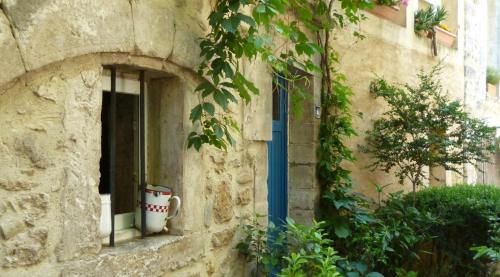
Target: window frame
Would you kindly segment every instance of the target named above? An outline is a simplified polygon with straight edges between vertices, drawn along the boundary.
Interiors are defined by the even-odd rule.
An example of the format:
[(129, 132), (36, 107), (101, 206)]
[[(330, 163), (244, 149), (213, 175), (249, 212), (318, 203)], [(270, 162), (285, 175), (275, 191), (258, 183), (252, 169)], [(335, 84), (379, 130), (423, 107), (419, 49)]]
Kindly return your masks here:
[[(145, 194), (147, 175), (146, 166), (147, 132), (147, 97), (145, 75), (145, 70), (138, 70), (139, 76), (139, 99), (138, 103), (139, 121), (138, 140), (139, 144), (137, 158), (139, 163), (137, 168), (139, 176), (137, 184), (140, 192), (141, 224), (141, 229), (139, 232), (135, 227), (135, 211), (127, 213), (115, 214), (116, 192), (116, 127), (117, 121), (116, 116), (117, 112), (116, 107), (116, 97), (117, 93), (121, 93), (137, 95), (137, 87), (133, 85), (138, 82), (127, 78), (117, 78), (117, 68), (113, 66), (103, 68), (110, 70), (109, 90), (106, 89), (107, 83), (102, 88), (103, 93), (107, 90), (110, 94), (110, 99), (109, 134), (109, 139), (108, 143), (109, 151), (109, 179), (111, 206), (111, 233), (109, 236), (109, 246), (115, 246), (115, 242), (131, 239), (139, 236), (142, 238), (146, 238), (146, 223)], [(120, 83), (120, 91), (117, 90), (117, 80), (119, 79)], [(139, 195), (133, 199), (135, 199), (134, 207), (137, 207), (137, 202)], [(103, 81), (107, 81), (103, 74)], [(129, 90), (127, 86), (131, 87)]]

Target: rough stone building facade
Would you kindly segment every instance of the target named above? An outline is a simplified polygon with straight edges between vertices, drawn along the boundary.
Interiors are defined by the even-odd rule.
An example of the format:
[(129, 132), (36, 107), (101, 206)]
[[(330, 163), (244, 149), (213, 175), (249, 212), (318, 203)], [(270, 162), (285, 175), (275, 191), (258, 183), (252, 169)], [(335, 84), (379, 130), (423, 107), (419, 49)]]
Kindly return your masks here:
[[(360, 136), (352, 140), (350, 145), (355, 149), (357, 145), (364, 144), (364, 132), (370, 129), (373, 122), (383, 111), (383, 105), (371, 97), (368, 90), (370, 81), (380, 76), (395, 83), (412, 83), (416, 81), (418, 70), (427, 70), (441, 62), (443, 67), (441, 79), (443, 88), (451, 98), (460, 100), (474, 115), (487, 121), (490, 126), (500, 127), (500, 98), (486, 98), (486, 65), (498, 66), (498, 62), (487, 62), (488, 57), (496, 57), (498, 51), (498, 31), (497, 26), (499, 6), (497, 1), (487, 1), (449, 0), (438, 1), (448, 10), (448, 17), (444, 22), (456, 37), (454, 44), (450, 47), (437, 43), (437, 57), (432, 54), (429, 39), (416, 36), (413, 30), (415, 10), (428, 6), (428, 1), (417, 0), (409, 2), (409, 6), (398, 11), (399, 15), (393, 21), (367, 12), (368, 19), (357, 26), (351, 27), (351, 31), (361, 30), (367, 37), (359, 42), (347, 33), (339, 37), (335, 42), (340, 49), (341, 57), (340, 67), (346, 74), (355, 93), (353, 98), (354, 110), (363, 113), (363, 117), (356, 119), (355, 126)], [(483, 182), (500, 185), (500, 154), (498, 153), (492, 157), (493, 164), (484, 164), (486, 178), (481, 178), (483, 174), (470, 165), (464, 167), (465, 178), (438, 168), (433, 169), (433, 175), (441, 180), (429, 180), (430, 184), (479, 183)], [(351, 167), (358, 190), (372, 196), (376, 195), (375, 184), (382, 185), (393, 184), (386, 188), (385, 194), (402, 189), (392, 175), (379, 172), (371, 172), (365, 168), (371, 161), (364, 153), (356, 152), (358, 162)], [(500, 136), (499, 130), (496, 136)]]
[[(240, 223), (255, 213), (266, 214), (268, 210), (268, 143), (272, 138), (272, 76), (266, 65), (257, 62), (244, 64), (244, 72), (263, 92), (247, 106), (240, 104), (229, 107), (241, 128), (235, 147), (224, 153), (205, 146), (200, 152), (186, 148), (186, 136), (193, 128), (189, 120), (190, 109), (198, 102), (194, 89), (199, 82), (195, 73), (199, 60), (198, 38), (207, 32), (207, 19), (210, 9), (210, 1), (120, 0), (0, 0), (0, 127), (0, 276), (245, 276), (249, 269), (233, 247), (241, 236)], [(147, 175), (150, 182), (169, 186), (183, 201), (180, 216), (170, 221), (168, 233), (118, 244), (114, 247), (104, 246), (98, 232), (101, 207), (99, 195), (100, 163), (102, 155), (104, 91), (109, 90), (109, 66), (115, 66), (119, 74), (118, 88), (136, 90), (137, 71), (145, 70), (148, 95)], [(454, 14), (451, 25), (458, 34), (455, 48), (439, 47), (439, 57), (432, 57), (427, 40), (414, 36), (412, 16), (418, 1), (403, 10), (405, 19), (402, 26), (370, 14), (361, 27), (368, 39), (355, 43), (347, 33), (339, 36), (335, 43), (342, 55), (341, 68), (348, 76), (356, 94), (353, 100), (355, 110), (366, 114), (355, 122), (361, 135), (370, 125), (370, 119), (379, 115), (381, 105), (368, 96), (368, 84), (377, 74), (399, 82), (415, 80), (415, 69), (430, 67), (441, 58), (445, 58), (444, 84), (453, 97), (462, 99), (469, 88), (465, 84), (468, 79), (484, 84), (484, 74), (477, 76), (468, 71), (465, 56), (477, 53), (465, 43), (467, 29), (465, 7), (470, 4), (484, 14), (488, 10), (472, 0), (445, 1)], [(305, 103), (305, 114), (299, 119), (290, 114), (288, 138), (288, 214), (303, 223), (311, 222), (317, 205), (318, 189), (315, 172), (318, 120), (314, 112), (319, 103), (319, 79), (309, 75), (311, 100)], [(373, 183), (392, 182), (386, 174), (366, 172), (366, 159), (361, 155), (359, 162), (353, 166), (353, 176), (360, 191), (373, 195)], [(362, 135), (350, 143), (354, 146), (364, 141)], [(480, 63), (476, 69), (483, 72)]]
[[(0, 276), (205, 276), (214, 274), (220, 276), (239, 276), (245, 268), (234, 247), (242, 218), (267, 211), (267, 142), (270, 138), (270, 122), (260, 115), (269, 114), (269, 105), (232, 106), (233, 115), (243, 127), (236, 146), (226, 153), (205, 147), (200, 153), (186, 149), (185, 140), (192, 127), (189, 120), (189, 113), (197, 99), (193, 91), (199, 81), (194, 73), (199, 62), (198, 38), (203, 36), (207, 30), (206, 20), (210, 7), (208, 1), (130, 1), (124, 0), (102, 1), (2, 1), (0, 16), (1, 65), (0, 80), (0, 150), (0, 227), (2, 235), (0, 243)], [(102, 67), (115, 64), (123, 79), (127, 79), (126, 74), (142, 69), (146, 71), (146, 81), (151, 92), (150, 115), (162, 122), (161, 126), (152, 128), (152, 139), (160, 140), (161, 159), (149, 158), (148, 171), (157, 166), (160, 173), (158, 182), (168, 184), (183, 201), (181, 215), (171, 222), (170, 233), (111, 247), (103, 247), (99, 235), (100, 202), (99, 191), (101, 148), (101, 113), (106, 73)], [(271, 76), (264, 66), (256, 64), (247, 67), (250, 76), (261, 89), (271, 88)], [(155, 111), (154, 103), (165, 103)]]

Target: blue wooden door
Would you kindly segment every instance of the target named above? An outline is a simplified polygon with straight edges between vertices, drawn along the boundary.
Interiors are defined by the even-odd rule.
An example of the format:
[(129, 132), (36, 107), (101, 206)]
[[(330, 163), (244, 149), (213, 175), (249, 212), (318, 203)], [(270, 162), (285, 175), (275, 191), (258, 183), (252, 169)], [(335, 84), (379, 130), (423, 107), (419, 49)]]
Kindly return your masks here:
[(272, 141), (268, 142), (268, 167), (269, 171), (268, 178), (268, 211), (269, 221), (274, 223), (276, 226), (283, 225), (287, 216), (288, 188), (288, 159), (287, 146), (288, 142), (287, 138), (288, 106), (287, 83), (285, 79), (278, 75), (274, 75), (272, 87), (273, 91), (272, 132)]

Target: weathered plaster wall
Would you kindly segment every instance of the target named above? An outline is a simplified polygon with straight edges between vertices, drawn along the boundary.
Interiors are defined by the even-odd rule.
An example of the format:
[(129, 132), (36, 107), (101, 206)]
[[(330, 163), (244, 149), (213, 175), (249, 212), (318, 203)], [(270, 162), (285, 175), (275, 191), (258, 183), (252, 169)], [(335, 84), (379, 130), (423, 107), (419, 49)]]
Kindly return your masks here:
[[(359, 118), (355, 117), (354, 126), (359, 135), (349, 141), (349, 145), (354, 149), (358, 161), (349, 166), (357, 190), (371, 197), (376, 197), (375, 184), (383, 185), (393, 184), (385, 189), (384, 195), (392, 191), (397, 191), (402, 189), (395, 178), (388, 174), (379, 171), (371, 172), (366, 168), (372, 161), (368, 156), (356, 150), (357, 146), (365, 143), (365, 132), (371, 129), (374, 119), (378, 118), (384, 111), (385, 105), (381, 100), (373, 98), (369, 92), (369, 83), (377, 77), (382, 77), (391, 82), (414, 84), (417, 80), (417, 74), (419, 70), (427, 70), (442, 61), (443, 69), (441, 78), (444, 90), (454, 99), (463, 99), (464, 72), (463, 65), (463, 29), (458, 29), (458, 41), (455, 48), (449, 48), (438, 44), (438, 56), (434, 57), (431, 52), (429, 39), (416, 37), (413, 30), (413, 13), (417, 8), (420, 1), (410, 1), (410, 5), (406, 10), (406, 28), (387, 20), (378, 17), (370, 13), (366, 13), (367, 19), (358, 26), (351, 26), (349, 30), (339, 35), (333, 42), (340, 54), (340, 70), (347, 75), (349, 85), (353, 88), (354, 94), (352, 100), (354, 113), (360, 112), (364, 115)], [(458, 1), (457, 24), (463, 27), (463, 1)], [(352, 37), (351, 31), (359, 31), (367, 37), (362, 40), (357, 40)], [(406, 185), (405, 189), (409, 190), (410, 186)]]
[[(200, 152), (186, 149), (185, 135), (192, 130), (188, 113), (198, 100), (193, 91), (199, 81), (194, 72), (200, 60), (197, 40), (206, 30), (209, 1), (145, 1), (141, 0), (85, 1), (62, 1), (57, 0), (25, 1), (1, 0), (0, 27), (1, 67), (10, 69), (0, 71), (0, 213), (0, 276), (164, 276), (242, 276), (246, 270), (245, 263), (233, 248), (241, 235), (239, 224), (254, 213), (267, 213), (267, 141), (271, 136), (270, 97), (258, 97), (253, 105), (234, 104), (230, 108), (233, 115), (244, 131), (236, 135), (237, 145), (226, 153), (206, 147)], [(159, 141), (169, 140), (171, 145), (159, 145), (160, 152), (168, 156), (152, 166), (167, 170), (155, 178), (171, 184), (184, 201), (181, 216), (171, 222), (171, 234), (133, 241), (113, 248), (102, 247), (98, 233), (100, 206), (98, 190), (101, 128), (100, 118), (102, 95), (102, 66), (113, 64), (139, 68), (166, 75), (154, 85), (164, 89), (159, 100), (164, 107), (160, 111)], [(271, 76), (264, 64), (246, 64), (246, 73), (262, 90), (271, 89)]]
[[(486, 121), (490, 127), (500, 127), (500, 98), (487, 97), (486, 88), (486, 70), (487, 66), (498, 67), (498, 25), (500, 7), (497, 5), (498, 1), (465, 1), (466, 8), (465, 11), (466, 16), (464, 25), (466, 37), (465, 52), (465, 103), (468, 110), (477, 117)], [(491, 156), (491, 163), (482, 163), (477, 166), (482, 170), (479, 170), (470, 165), (466, 166), (466, 181), (469, 183), (487, 183), (500, 185), (500, 152)], [(500, 137), (500, 128), (498, 128), (497, 137)], [(484, 20), (487, 16), (489, 20)], [(496, 44), (496, 48), (492, 46)]]

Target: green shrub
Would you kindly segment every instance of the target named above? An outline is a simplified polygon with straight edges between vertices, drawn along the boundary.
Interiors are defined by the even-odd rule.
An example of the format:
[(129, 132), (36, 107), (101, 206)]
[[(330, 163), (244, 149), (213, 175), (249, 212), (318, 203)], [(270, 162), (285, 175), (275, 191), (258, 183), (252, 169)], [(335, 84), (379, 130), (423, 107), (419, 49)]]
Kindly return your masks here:
[[(419, 265), (419, 270), (422, 276), (487, 276), (489, 268), (487, 259), (474, 259), (474, 253), (469, 250), (475, 246), (484, 246), (499, 249), (498, 241), (492, 236), (492, 232), (497, 232), (497, 223), (500, 210), (500, 189), (494, 186), (480, 185), (473, 186), (465, 185), (459, 185), (451, 187), (441, 187), (425, 189), (416, 194), (415, 208), (422, 213), (429, 213), (438, 218), (438, 221), (430, 226), (428, 235), (434, 238), (421, 250), (427, 250), (433, 253), (432, 259), (422, 259)], [(406, 195), (405, 200), (407, 206), (411, 206), (414, 198), (410, 195)]]
[(491, 84), (492, 85), (497, 85), (500, 81), (500, 70), (497, 69), (492, 67), (488, 67), (487, 70), (487, 83)]
[(361, 262), (371, 271), (381, 272), (386, 276), (407, 276), (418, 273), (418, 276), (489, 276), (491, 267), (490, 263), (498, 260), (500, 248), (500, 220), (498, 216), (500, 211), (500, 188), (484, 185), (471, 186), (467, 185), (458, 185), (453, 187), (443, 187), (423, 189), (415, 194), (415, 205), (413, 193), (406, 194), (398, 193), (392, 194), (382, 207), (373, 212), (372, 216), (375, 220), (356, 229), (346, 243), (347, 253), (343, 253), (351, 263)]
[(383, 273), (386, 276), (406, 276), (410, 273), (405, 270), (411, 270), (418, 261), (422, 253), (419, 246), (432, 239), (429, 234), (429, 228), (437, 223), (437, 219), (428, 212), (422, 212), (405, 202), (401, 192), (391, 194), (389, 200), (385, 201), (383, 206), (378, 209), (373, 213), (374, 221), (359, 228), (347, 242), (348, 254), (348, 259), (352, 261), (357, 261), (367, 265), (370, 270)]
[(287, 219), (287, 224), (280, 227), (276, 227), (271, 224), (268, 228), (258, 222), (257, 217), (248, 224), (244, 225), (244, 230), (246, 237), (238, 243), (237, 248), (241, 254), (245, 255), (249, 261), (256, 261), (257, 267), (254, 276), (264, 276), (264, 274), (272, 272), (281, 277), (290, 276), (298, 277), (305, 276), (335, 277), (340, 275), (336, 267), (336, 263), (339, 259), (336, 252), (332, 246), (332, 241), (325, 238), (325, 233), (321, 227), (321, 223), (314, 223), (312, 227), (297, 224), (291, 219)]

